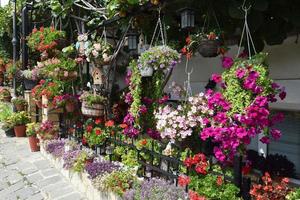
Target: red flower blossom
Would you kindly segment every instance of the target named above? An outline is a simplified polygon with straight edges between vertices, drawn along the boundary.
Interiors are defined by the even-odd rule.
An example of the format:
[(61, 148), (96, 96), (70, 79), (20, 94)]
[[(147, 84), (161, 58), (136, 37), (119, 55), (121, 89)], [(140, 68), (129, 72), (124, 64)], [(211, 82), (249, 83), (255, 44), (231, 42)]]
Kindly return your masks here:
[(191, 180), (190, 181), (190, 177), (184, 175), (180, 175), (178, 178), (178, 184), (183, 187), (184, 187), (189, 184)]
[(191, 42), (191, 39), (189, 35), (186, 39), (186, 43), (188, 46)]
[(98, 125), (102, 123), (102, 119), (98, 118), (95, 120), (95, 124)]
[(93, 126), (90, 125), (86, 127), (86, 131), (89, 133), (91, 133), (93, 129)]
[(196, 192), (189, 190), (188, 195), (189, 193), (189, 199), (192, 200), (207, 200), (206, 197), (201, 196)]
[(96, 135), (99, 135), (103, 132), (99, 129), (97, 129), (95, 132)]
[(124, 123), (119, 125), (122, 129), (126, 129), (128, 126), (128, 125)]
[(87, 144), (87, 141), (85, 137), (83, 137), (82, 140), (82, 144), (85, 145)]
[(112, 120), (110, 120), (106, 122), (105, 125), (107, 127), (113, 127), (114, 125), (114, 121)]
[(216, 182), (217, 185), (220, 186), (223, 184), (223, 178), (220, 176), (218, 176)]

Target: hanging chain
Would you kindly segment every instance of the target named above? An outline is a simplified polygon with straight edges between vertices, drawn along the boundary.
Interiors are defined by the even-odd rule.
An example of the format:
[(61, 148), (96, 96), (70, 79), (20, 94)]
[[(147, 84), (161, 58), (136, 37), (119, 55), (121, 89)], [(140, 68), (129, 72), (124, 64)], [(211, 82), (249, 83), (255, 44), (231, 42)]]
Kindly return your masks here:
[(193, 70), (193, 67), (191, 67), (190, 71), (188, 67), (189, 65), (189, 60), (187, 57), (186, 59), (185, 72), (187, 75), (187, 79), (184, 83), (184, 87), (186, 91), (185, 101), (187, 101), (189, 97), (193, 95), (191, 85), (191, 76), (193, 72), (194, 68)]
[(251, 4), (248, 8), (246, 7), (245, 6), (245, 0), (244, 3), (242, 7), (242, 9), (245, 13), (244, 20), (244, 24), (243, 28), (239, 45), (238, 52), (236, 57), (238, 57), (240, 54), (240, 52), (243, 40), (246, 33), (246, 39), (247, 45), (249, 56), (250, 60), (251, 58), (251, 45), (253, 49), (255, 54), (257, 54), (257, 53), (253, 40), (250, 29), (249, 28), (248, 21), (247, 23), (248, 12), (251, 8)]
[(158, 9), (159, 15), (158, 13), (158, 18), (154, 31), (151, 41), (150, 45), (150, 49), (152, 47), (154, 40), (158, 30), (157, 31), (158, 27), (160, 29), (158, 33), (159, 34), (157, 40), (158, 40), (160, 34), (162, 41), (162, 43), (165, 47), (166, 43), (166, 42), (164, 34), (165, 34), (164, 31), (161, 19), (161, 8)]

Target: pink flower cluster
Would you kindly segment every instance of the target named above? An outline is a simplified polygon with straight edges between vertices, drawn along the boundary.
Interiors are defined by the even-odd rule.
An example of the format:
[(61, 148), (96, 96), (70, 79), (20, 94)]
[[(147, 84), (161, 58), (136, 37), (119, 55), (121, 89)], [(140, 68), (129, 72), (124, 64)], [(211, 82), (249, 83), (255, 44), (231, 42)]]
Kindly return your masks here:
[(209, 119), (209, 126), (205, 127), (200, 134), (200, 139), (205, 140), (211, 138), (218, 146), (214, 148), (214, 154), (219, 161), (224, 162), (232, 159), (235, 153), (236, 153), (240, 150), (244, 150), (245, 146), (249, 144), (251, 139), (257, 135), (264, 132), (268, 128), (270, 128), (270, 132), (265, 134), (265, 135), (261, 140), (261, 142), (268, 143), (271, 137), (276, 140), (280, 138), (281, 134), (279, 130), (272, 128), (272, 126), (283, 119), (283, 114), (278, 114), (272, 117), (268, 106), (269, 103), (268, 98), (263, 96), (257, 96), (251, 105), (245, 109), (245, 113), (241, 113), (230, 116), (227, 114), (230, 109), (230, 105), (224, 98), (221, 93), (213, 93), (212, 91), (208, 91), (208, 104), (211, 109), (214, 109), (214, 116)]
[(188, 137), (193, 133), (194, 129), (203, 127), (207, 125), (207, 118), (210, 118), (214, 112), (208, 106), (206, 96), (202, 93), (197, 95), (189, 98), (186, 104), (182, 106), (180, 105), (175, 108), (169, 105), (167, 105), (158, 109), (155, 114), (156, 123), (156, 127), (160, 134), (161, 138), (167, 138), (173, 141), (180, 138), (182, 139)]

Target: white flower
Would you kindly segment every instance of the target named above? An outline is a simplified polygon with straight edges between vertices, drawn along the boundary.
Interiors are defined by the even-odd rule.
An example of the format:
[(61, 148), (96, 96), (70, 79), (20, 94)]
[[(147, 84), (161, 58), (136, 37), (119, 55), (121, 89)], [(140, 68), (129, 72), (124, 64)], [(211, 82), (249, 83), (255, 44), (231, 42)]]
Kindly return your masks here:
[(97, 58), (99, 55), (98, 51), (94, 50), (93, 49), (92, 53), (95, 58)]

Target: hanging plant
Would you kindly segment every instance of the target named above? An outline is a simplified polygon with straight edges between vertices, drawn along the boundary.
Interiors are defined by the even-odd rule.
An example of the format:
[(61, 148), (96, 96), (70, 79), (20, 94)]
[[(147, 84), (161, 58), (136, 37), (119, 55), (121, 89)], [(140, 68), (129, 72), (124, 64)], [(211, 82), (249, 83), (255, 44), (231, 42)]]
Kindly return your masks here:
[(236, 153), (244, 154), (247, 146), (250, 142), (252, 138), (262, 133), (264, 134), (260, 141), (264, 143), (269, 143), (271, 138), (278, 140), (281, 136), (281, 132), (272, 126), (283, 120), (283, 115), (279, 113), (272, 116), (269, 107), (269, 103), (277, 101), (276, 97), (278, 94), (280, 99), (284, 98), (286, 94), (284, 89), (270, 79), (268, 69), (264, 62), (267, 55), (261, 53), (249, 59), (237, 59), (231, 67), (223, 72), (222, 76), (214, 74), (212, 78), (215, 82), (220, 83), (222, 88), (221, 92), (216, 92), (208, 91), (208, 107), (213, 110), (213, 117), (209, 118), (208, 122), (209, 126), (205, 127), (200, 134), (201, 139), (204, 140), (211, 138), (216, 145), (214, 148), (214, 153), (217, 159), (221, 162), (231, 161)]
[(179, 62), (180, 58), (181, 58), (179, 53), (175, 50), (174, 50), (167, 46), (163, 45), (164, 46), (157, 46), (153, 47), (141, 54), (138, 60), (138, 67), (142, 76), (147, 77), (152, 76), (153, 72), (154, 71), (170, 69), (174, 67)]
[(111, 62), (112, 58), (113, 50), (112, 45), (105, 41), (106, 40), (101, 38), (99, 39), (98, 39), (94, 42), (88, 42), (85, 52), (85, 56), (87, 57), (87, 61), (90, 62), (94, 62), (95, 66), (100, 67), (103, 65), (107, 65)]
[(39, 30), (35, 28), (32, 31), (32, 32), (27, 38), (29, 48), (34, 51), (44, 52), (48, 52), (49, 50), (53, 49), (58, 46), (59, 40), (64, 38), (65, 36), (65, 32), (56, 30), (55, 29), (53, 26), (47, 28), (41, 27)]
[(81, 95), (79, 99), (82, 103), (82, 105), (81, 110), (84, 115), (91, 116), (104, 116), (104, 107), (107, 101), (107, 98), (101, 95), (93, 94), (89, 92), (86, 91)]

